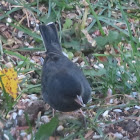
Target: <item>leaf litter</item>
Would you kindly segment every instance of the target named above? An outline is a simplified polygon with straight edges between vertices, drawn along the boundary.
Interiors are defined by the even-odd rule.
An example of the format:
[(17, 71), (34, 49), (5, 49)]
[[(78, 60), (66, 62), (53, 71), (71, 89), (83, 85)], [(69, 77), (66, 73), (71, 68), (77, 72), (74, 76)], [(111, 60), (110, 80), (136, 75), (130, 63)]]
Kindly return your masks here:
[[(125, 30), (127, 26), (121, 22), (115, 22), (114, 27), (110, 26), (104, 26), (103, 29), (107, 36), (101, 36), (101, 32), (97, 29), (97, 27), (89, 32), (86, 28), (87, 27), (94, 22), (95, 18), (88, 17), (89, 11), (86, 18), (83, 22), (82, 17), (88, 4), (84, 1), (80, 1), (80, 5), (76, 5), (76, 8), (71, 10), (62, 10), (62, 17), (61, 22), (63, 29), (64, 36), (63, 39), (67, 42), (71, 39), (73, 39), (74, 33), (71, 32), (73, 25), (78, 30), (76, 37), (82, 38), (79, 41), (75, 40), (76, 47), (83, 45), (82, 51), (83, 52), (77, 55), (76, 48), (72, 48), (73, 44), (70, 44), (70, 48), (65, 50), (67, 55), (70, 51), (73, 57), (72, 59), (77, 65), (81, 66), (85, 70), (92, 72), (92, 76), (100, 82), (94, 83), (90, 77), (89, 79), (94, 86), (95, 90), (92, 95), (92, 100), (88, 103), (87, 107), (82, 109), (85, 115), (86, 113), (87, 128), (84, 128), (83, 124), (83, 119), (80, 112), (72, 113), (67, 113), (55, 112), (59, 117), (59, 123), (55, 132), (50, 139), (60, 138), (75, 139), (103, 139), (105, 136), (109, 139), (134, 139), (140, 137), (140, 121), (139, 117), (140, 113), (140, 106), (136, 103), (140, 98), (139, 92), (136, 96), (125, 94), (120, 94), (121, 91), (115, 91), (119, 94), (112, 94), (112, 87), (108, 85), (105, 95), (101, 92), (100, 88), (103, 88), (102, 84), (99, 77), (104, 75), (104, 63), (108, 61), (107, 55), (115, 55), (120, 54), (120, 48), (115, 48), (111, 45), (118, 42), (124, 45), (126, 49), (130, 50), (132, 49), (129, 43), (125, 43), (119, 38), (122, 36), (115, 31), (116, 27)], [(22, 95), (13, 108), (5, 118), (2, 113), (0, 121), (0, 138), (5, 139), (10, 137), (21, 140), (26, 139), (30, 140), (35, 133), (37, 133), (40, 126), (49, 122), (53, 117), (53, 112), (49, 105), (44, 103), (40, 94), (40, 90), (34, 86), (40, 82), (40, 71), (41, 67), (40, 58), (45, 56), (44, 50), (38, 53), (33, 53), (35, 46), (44, 47), (40, 45), (39, 40), (36, 40), (32, 33), (33, 32), (38, 35), (36, 28), (41, 19), (37, 15), (35, 12), (25, 9), (20, 5), (15, 6), (10, 3), (5, 1), (1, 1), (0, 6), (5, 13), (14, 8), (20, 7), (21, 9), (8, 15), (6, 22), (3, 19), (0, 25), (0, 34), (2, 37), (2, 43), (4, 50), (8, 50), (20, 53), (14, 57), (12, 53), (5, 53), (1, 68), (11, 60), (15, 68), (19, 64), (20, 73), (22, 75), (22, 83), (18, 85), (23, 91)], [(138, 36), (136, 30), (138, 23), (129, 17), (129, 22), (133, 23), (131, 27), (134, 33), (134, 36)], [(40, 3), (39, 9), (44, 15), (50, 9)], [(113, 15), (116, 19), (121, 17), (121, 13), (117, 10), (112, 11)], [(81, 23), (85, 24), (85, 30), (81, 33), (78, 27)], [(99, 56), (95, 57), (91, 54), (100, 51), (98, 53), (104, 52), (105, 56)], [(27, 28), (26, 32), (15, 27), (20, 25)], [(116, 57), (119, 65), (122, 63), (120, 57)], [(89, 48), (84, 46), (85, 39), (89, 44)], [(32, 61), (26, 64), (26, 57), (27, 57)], [(9, 25), (16, 20), (15, 26)], [(32, 82), (31, 87), (24, 91)], [(0, 99), (0, 104), (2, 105), (4, 101)], [(91, 53), (87, 53), (90, 47)], [(34, 67), (32, 72), (30, 65)], [(36, 90), (38, 94), (31, 94), (35, 92)], [(55, 7), (55, 2), (51, 4)], [(104, 62), (101, 67), (100, 62)], [(87, 71), (87, 76), (91, 76), (90, 75)], [(95, 0), (95, 4), (99, 4)], [(100, 13), (98, 9), (96, 13)], [(88, 61), (90, 65), (86, 65)], [(32, 87), (35, 88), (32, 92)], [(26, 2), (29, 3), (33, 0)], [(82, 57), (84, 53), (85, 57)], [(98, 70), (101, 73), (97, 73)], [(99, 90), (96, 90), (97, 86)], [(4, 112), (3, 108), (1, 112)], [(31, 95), (24, 94), (26, 93)]]

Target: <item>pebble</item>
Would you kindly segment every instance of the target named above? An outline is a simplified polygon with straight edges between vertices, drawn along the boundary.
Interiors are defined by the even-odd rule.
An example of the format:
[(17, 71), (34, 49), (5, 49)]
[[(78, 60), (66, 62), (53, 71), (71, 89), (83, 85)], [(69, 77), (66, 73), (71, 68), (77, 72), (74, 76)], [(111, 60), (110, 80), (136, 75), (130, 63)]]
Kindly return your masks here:
[(93, 139), (101, 139), (103, 137), (100, 135), (95, 135), (94, 134)]
[(8, 129), (13, 126), (13, 122), (11, 121), (9, 121), (5, 124), (5, 128)]
[(51, 120), (47, 117), (49, 116), (41, 116), (41, 121), (45, 123), (47, 123)]
[(20, 109), (18, 112), (18, 115), (21, 116), (22, 116), (24, 111)]
[(33, 25), (35, 25), (35, 22), (33, 21), (29, 22)]
[(24, 44), (24, 45), (29, 46), (29, 43), (25, 41)]
[(117, 112), (122, 112), (122, 110), (120, 109), (115, 109), (112, 111)]
[(28, 48), (34, 48), (34, 46), (29, 45)]
[(85, 62), (84, 61), (80, 63), (80, 66), (83, 67), (85, 66)]
[(135, 64), (137, 62), (134, 60), (132, 60), (132, 63)]
[(37, 100), (38, 99), (36, 95), (37, 94), (32, 94), (27, 96), (32, 100)]
[(91, 105), (90, 108), (92, 109), (96, 107), (96, 105)]
[(6, 140), (10, 140), (8, 136), (5, 134), (4, 133), (4, 137)]
[(136, 109), (140, 109), (140, 106), (135, 105), (137, 106), (135, 106)]
[(28, 134), (24, 131), (22, 131), (20, 134), (20, 136), (24, 137)]
[(2, 1), (1, 4), (4, 5), (5, 5), (5, 1)]
[(131, 108), (129, 107), (127, 107), (123, 110), (127, 111)]
[(30, 102), (32, 100), (28, 99), (22, 99), (21, 101), (24, 103)]
[(123, 136), (121, 133), (116, 132), (114, 135), (115, 137), (120, 139), (124, 137)]
[(30, 81), (34, 84), (36, 84), (37, 83), (37, 79), (34, 78)]
[(103, 123), (99, 123), (100, 127), (105, 127), (105, 124)]
[(61, 125), (57, 127), (57, 131), (61, 131), (65, 128)]
[(109, 114), (109, 110), (106, 110), (102, 115), (104, 118), (109, 117), (108, 112)]
[(138, 93), (136, 92), (132, 92), (132, 96), (135, 97), (139, 96), (138, 95)]
[(8, 23), (11, 23), (12, 21), (12, 19), (8, 17), (7, 20)]
[(121, 73), (120, 70), (119, 72), (118, 70), (117, 73), (120, 77)]
[(104, 65), (100, 63), (99, 66), (100, 68), (104, 68)]
[(22, 38), (24, 32), (20, 31), (18, 31), (18, 38)]
[(107, 95), (110, 96), (112, 95), (112, 89), (110, 87), (107, 92)]
[(30, 61), (31, 63), (35, 63), (35, 61), (31, 59)]
[(109, 103), (112, 104), (113, 104), (114, 100), (115, 99), (110, 99)]
[(12, 68), (13, 66), (14, 65), (10, 62), (9, 62), (4, 65), (8, 68)]
[(94, 64), (94, 68), (99, 69), (100, 67), (98, 65)]
[(93, 19), (90, 17), (87, 18), (87, 23), (90, 24), (91, 23)]
[(27, 140), (31, 140), (31, 134), (30, 134), (28, 135), (27, 136)]
[(78, 61), (79, 57), (76, 57), (72, 60), (74, 64), (75, 63)]
[(17, 116), (17, 113), (15, 111), (12, 115), (12, 118), (15, 120)]

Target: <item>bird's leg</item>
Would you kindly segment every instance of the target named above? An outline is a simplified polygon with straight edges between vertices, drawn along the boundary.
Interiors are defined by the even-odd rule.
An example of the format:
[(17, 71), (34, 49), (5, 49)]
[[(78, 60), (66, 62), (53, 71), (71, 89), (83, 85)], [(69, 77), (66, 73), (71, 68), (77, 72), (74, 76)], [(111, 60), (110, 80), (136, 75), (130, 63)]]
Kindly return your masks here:
[(82, 110), (81, 108), (79, 109), (81, 114), (82, 114), (84, 123), (85, 128), (87, 128), (86, 116)]
[(52, 108), (52, 115), (54, 118), (55, 114), (55, 109)]

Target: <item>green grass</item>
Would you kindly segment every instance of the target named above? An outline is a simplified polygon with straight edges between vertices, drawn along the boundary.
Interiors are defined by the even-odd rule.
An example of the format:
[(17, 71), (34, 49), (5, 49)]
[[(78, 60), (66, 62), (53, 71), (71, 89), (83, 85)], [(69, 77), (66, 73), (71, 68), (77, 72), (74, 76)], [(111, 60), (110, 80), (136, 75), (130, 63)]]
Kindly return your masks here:
[[(140, 77), (139, 73), (140, 69), (140, 56), (138, 50), (140, 46), (139, 38), (138, 37), (140, 34), (138, 31), (140, 28), (136, 22), (134, 28), (136, 32), (135, 35), (131, 29), (130, 18), (134, 19), (135, 21), (139, 21), (139, 16), (136, 11), (130, 14), (126, 11), (128, 10), (132, 11), (131, 6), (126, 5), (127, 0), (118, 2), (114, 1), (105, 1), (101, 0), (94, 4), (87, 0), (89, 8), (86, 12), (81, 10), (81, 15), (79, 15), (74, 19), (70, 19), (66, 17), (62, 17), (62, 13), (74, 13), (77, 11), (76, 6), (80, 8), (85, 8), (86, 6), (78, 1), (70, 0), (59, 0), (61, 1), (53, 0), (37, 0), (32, 3), (29, 3), (24, 1), (18, 0), (18, 3), (12, 0), (7, 0), (11, 5), (13, 4), (17, 6), (6, 12), (0, 9), (0, 13), (2, 13), (0, 20), (2, 23), (6, 23), (6, 18), (10, 17), (12, 19), (12, 23), (9, 23), (9, 26), (21, 31), (26, 35), (31, 38), (29, 41), (34, 40), (35, 42), (33, 48), (29, 48), (25, 45), (21, 46), (17, 49), (11, 49), (9, 50), (5, 47), (3, 47), (7, 40), (4, 36), (0, 35), (1, 42), (0, 45), (0, 56), (1, 60), (5, 55), (10, 58), (10, 61), (14, 64), (18, 74), (27, 74), (26, 76), (20, 84), (21, 89), (21, 93), (15, 102), (11, 105), (12, 100), (9, 103), (9, 96), (1, 97), (6, 101), (6, 105), (5, 104), (1, 107), (1, 111), (5, 110), (5, 108), (7, 106), (8, 111), (12, 110), (12, 107), (15, 106), (18, 101), (22, 96), (22, 93), (30, 94), (33, 93), (40, 94), (40, 78), (38, 78), (37, 82), (34, 86), (31, 81), (31, 76), (27, 73), (32, 71), (40, 77), (41, 73), (41, 66), (30, 61), (30, 57), (29, 53), (33, 53), (39, 51), (44, 51), (43, 44), (40, 35), (35, 31), (27, 26), (26, 21), (19, 24), (19, 21), (16, 21), (11, 15), (24, 9), (28, 11), (34, 18), (38, 20), (42, 23), (46, 24), (51, 21), (58, 23), (59, 29), (59, 37), (65, 52), (69, 53), (72, 58), (76, 52), (82, 52), (81, 58), (86, 61), (86, 66), (91, 67), (89, 63), (86, 58), (86, 55), (90, 54), (94, 57), (95, 61), (93, 63), (97, 65), (102, 64), (104, 65), (104, 68), (97, 69), (93, 67), (88, 70), (85, 66), (83, 70), (89, 81), (95, 94), (92, 96), (94, 103), (88, 104), (86, 108), (90, 110), (90, 104), (95, 105), (94, 111), (96, 111), (96, 115), (92, 118), (87, 116), (88, 124), (88, 128), (94, 130), (100, 135), (104, 137), (109, 137), (103, 133), (102, 128), (98, 126), (101, 122), (100, 117), (106, 109), (112, 110), (114, 108), (123, 108), (129, 106), (140, 105), (139, 100), (131, 101), (127, 100), (125, 105), (106, 105), (104, 97), (108, 96), (107, 93), (108, 89), (111, 89), (113, 96), (117, 98), (122, 97), (122, 101), (125, 97), (125, 95), (130, 95), (134, 92), (140, 93)], [(71, 121), (66, 127), (66, 131), (70, 132), (75, 131), (76, 133), (71, 133), (65, 138), (62, 137), (63, 140), (77, 138), (84, 139), (83, 134), (87, 134), (87, 130), (80, 128), (83, 127), (81, 122), (77, 120), (77, 122)], [(86, 36), (82, 32), (83, 29), (87, 30), (90, 35), (99, 29), (101, 35), (94, 38), (97, 44), (94, 48), (87, 40)], [(48, 12), (41, 12), (39, 8), (43, 4), (48, 8)], [(86, 20), (90, 17), (94, 20), (86, 27)], [(102, 27), (108, 27), (109, 34), (107, 36)], [(117, 23), (124, 25), (127, 29), (122, 29)], [(106, 46), (110, 47), (111, 52), (106, 52)], [(100, 58), (101, 56), (106, 58), (107, 61), (101, 61)], [(102, 94), (104, 98), (100, 98), (97, 93)], [(6, 65), (0, 64), (1, 69)], [(18, 61), (12, 58), (12, 56), (16, 57)], [(7, 95), (4, 89), (3, 91), (4, 95)], [(106, 122), (106, 125), (110, 125), (110, 122)], [(119, 53), (114, 53), (116, 49)], [(140, 3), (136, 3), (137, 7)], [(112, 14), (115, 12), (116, 15)]]

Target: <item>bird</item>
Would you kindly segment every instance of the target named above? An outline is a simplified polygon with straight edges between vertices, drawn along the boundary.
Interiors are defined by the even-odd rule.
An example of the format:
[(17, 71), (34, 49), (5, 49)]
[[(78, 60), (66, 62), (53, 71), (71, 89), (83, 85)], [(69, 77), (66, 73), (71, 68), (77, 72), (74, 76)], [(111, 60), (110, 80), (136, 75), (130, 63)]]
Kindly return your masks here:
[(47, 103), (54, 109), (63, 112), (69, 112), (77, 110), (84, 106), (85, 106), (91, 97), (91, 87), (88, 81), (84, 75), (81, 69), (74, 63), (64, 55), (62, 49), (57, 32), (57, 27), (56, 29), (55, 23), (51, 22), (47, 24), (41, 24), (40, 23), (39, 28), (44, 45), (47, 51), (46, 52), (46, 56), (44, 60), (42, 68), (41, 81), (41, 89), (43, 97), (43, 100)]

